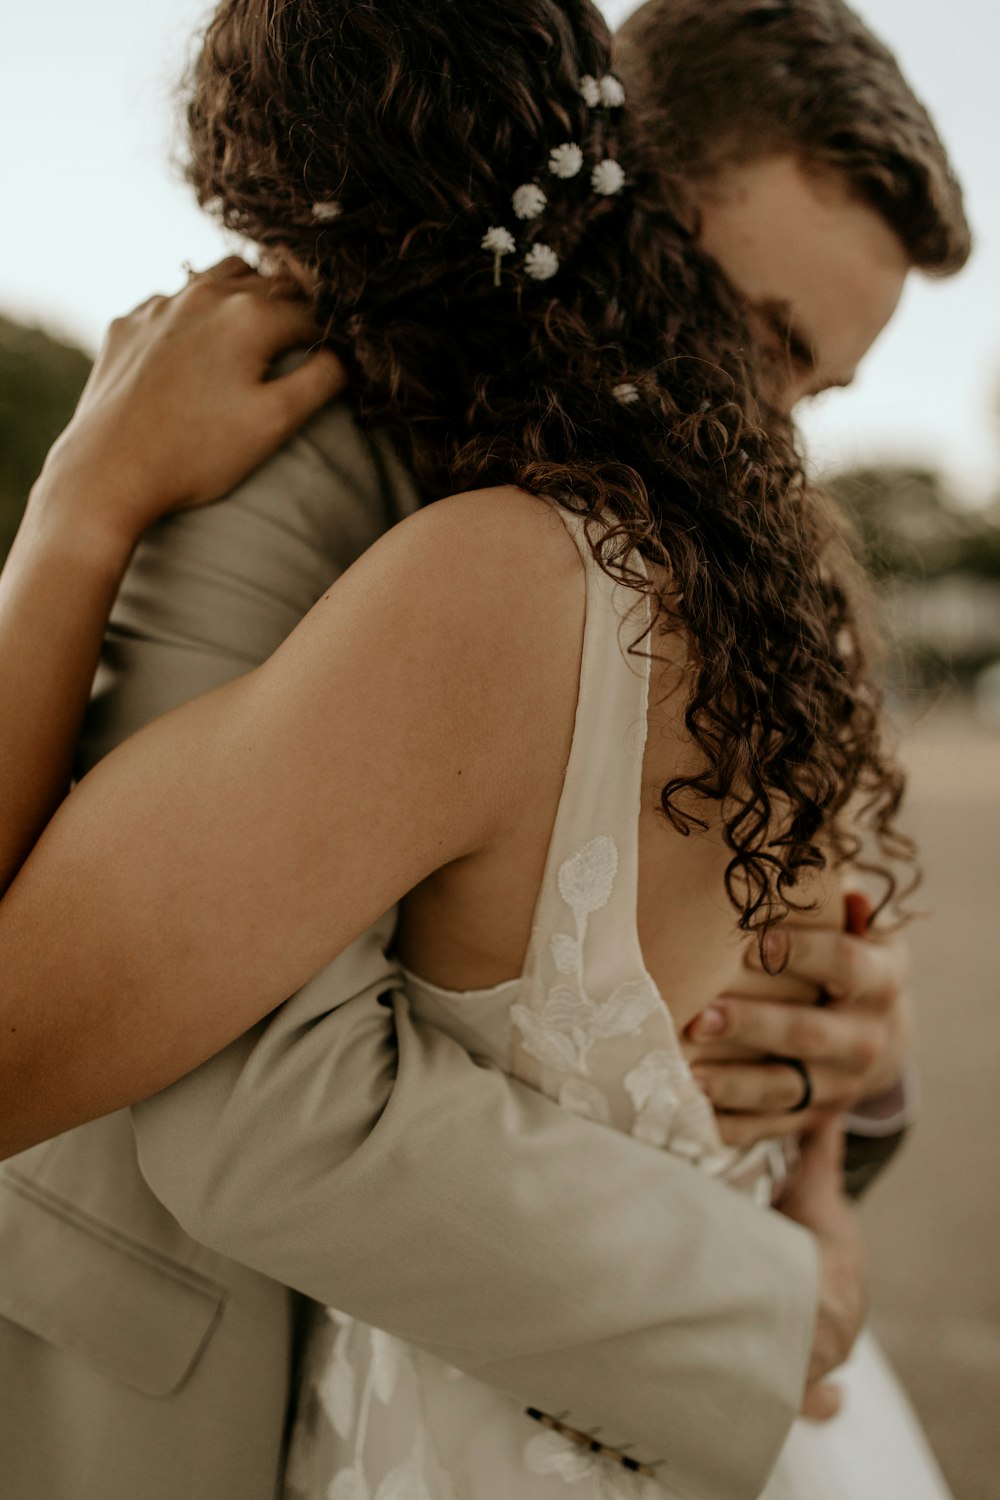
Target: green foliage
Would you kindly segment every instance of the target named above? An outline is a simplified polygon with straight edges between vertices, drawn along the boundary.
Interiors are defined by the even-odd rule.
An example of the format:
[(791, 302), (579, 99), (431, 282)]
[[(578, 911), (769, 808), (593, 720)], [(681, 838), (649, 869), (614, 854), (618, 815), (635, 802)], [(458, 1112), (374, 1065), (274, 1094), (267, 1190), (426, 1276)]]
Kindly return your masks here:
[(963, 510), (938, 473), (924, 468), (899, 464), (858, 467), (835, 476), (827, 485), (852, 516), (861, 534), (868, 564), (878, 577), (934, 579), (959, 570), (994, 577), (1000, 558), (1000, 532), (985, 514)]
[(827, 485), (857, 523), (868, 563), (881, 583), (891, 647), (891, 674), (897, 688), (909, 692), (948, 686), (968, 688), (985, 668), (1000, 657), (1000, 512), (962, 509), (937, 472), (914, 466), (886, 464), (860, 467), (835, 476)]
[(70, 419), (90, 369), (90, 359), (82, 350), (60, 341), (38, 328), (28, 327), (0, 316), (0, 560), (5, 556), (18, 525), (30, 489), (41, 468), (48, 449)]

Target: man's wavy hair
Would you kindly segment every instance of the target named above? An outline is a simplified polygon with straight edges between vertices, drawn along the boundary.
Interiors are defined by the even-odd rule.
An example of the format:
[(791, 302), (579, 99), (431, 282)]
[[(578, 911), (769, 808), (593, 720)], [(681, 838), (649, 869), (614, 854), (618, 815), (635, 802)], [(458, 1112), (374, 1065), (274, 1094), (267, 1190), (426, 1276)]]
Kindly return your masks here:
[(928, 274), (946, 276), (963, 268), (973, 247), (960, 187), (933, 122), (908, 83), (891, 52), (843, 0), (648, 0), (624, 22), (616, 37), (617, 62), (634, 95), (641, 95), (655, 140), (688, 179), (708, 178), (727, 167), (790, 151), (813, 170), (839, 172), (857, 197), (874, 208), (897, 234), (912, 264)]
[[(189, 176), (201, 201), (235, 232), (306, 265), (315, 277), (315, 312), (328, 341), (349, 366), (364, 419), (389, 425), (428, 498), (511, 482), (587, 517), (590, 545), (601, 568), (653, 597), (655, 627), (687, 633), (686, 723), (701, 764), (662, 788), (662, 809), (680, 831), (706, 826), (714, 803), (731, 855), (725, 883), (745, 929), (760, 934), (796, 904), (794, 888), (801, 870), (858, 858), (862, 836), (874, 835), (877, 868), (894, 891), (893, 864), (913, 852), (895, 828), (903, 778), (881, 747), (879, 704), (870, 677), (855, 573), (840, 521), (803, 476), (787, 421), (752, 395), (765, 384), (737, 300), (675, 216), (676, 196), (629, 111), (591, 110), (580, 93), (581, 76), (602, 77), (613, 65), (607, 24), (587, 0), (223, 0), (193, 71), (189, 104)], [(561, 260), (556, 278), (533, 282), (514, 255), (504, 260), (499, 288), (481, 237), (494, 224), (553, 246)], [(538, 176), (550, 199), (543, 215), (525, 227), (511, 215), (511, 192)], [(629, 176), (624, 193), (604, 198), (589, 189), (590, 166), (606, 154), (618, 158)], [(583, 145), (588, 166), (570, 182), (545, 174), (549, 150), (566, 141)], [(634, 551), (654, 566), (649, 583), (630, 561)], [(639, 398), (625, 405), (613, 392), (632, 384)]]

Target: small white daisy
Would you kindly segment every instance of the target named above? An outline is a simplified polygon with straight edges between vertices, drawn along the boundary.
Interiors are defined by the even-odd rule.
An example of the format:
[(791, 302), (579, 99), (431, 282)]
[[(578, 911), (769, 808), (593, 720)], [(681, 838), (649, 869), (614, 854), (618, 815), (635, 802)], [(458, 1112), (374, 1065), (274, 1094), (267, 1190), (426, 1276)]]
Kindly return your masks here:
[(579, 90), (584, 100), (589, 107), (594, 108), (598, 107), (602, 101), (600, 84), (596, 78), (591, 75), (584, 75), (580, 80)]
[(612, 159), (606, 158), (595, 166), (591, 175), (591, 184), (594, 191), (603, 196), (613, 196), (620, 193), (625, 183), (626, 175), (620, 164)]
[(636, 385), (630, 382), (624, 382), (612, 388), (612, 397), (622, 405), (630, 405), (639, 401), (640, 393)]
[(600, 101), (606, 108), (621, 108), (625, 102), (625, 90), (620, 80), (612, 74), (606, 74), (599, 80), (598, 87)]
[(512, 234), (503, 226), (491, 226), (483, 237), (481, 244), (482, 249), (492, 253), (494, 257), (494, 286), (500, 286), (500, 274), (501, 260), (503, 256), (514, 253), (516, 249), (516, 243)]
[(550, 151), (548, 163), (550, 172), (562, 179), (569, 179), (578, 175), (583, 165), (583, 153), (579, 145), (575, 143), (565, 143), (554, 148)]
[(310, 209), (313, 219), (319, 222), (332, 222), (341, 216), (342, 210), (341, 205), (336, 200), (315, 201)]
[(515, 215), (520, 219), (526, 220), (538, 217), (543, 211), (547, 202), (546, 196), (540, 187), (535, 184), (531, 183), (518, 187), (513, 194), (512, 203)]
[(535, 243), (530, 249), (524, 260), (524, 271), (530, 277), (538, 281), (545, 281), (552, 278), (559, 270), (559, 258), (550, 246), (540, 243)]

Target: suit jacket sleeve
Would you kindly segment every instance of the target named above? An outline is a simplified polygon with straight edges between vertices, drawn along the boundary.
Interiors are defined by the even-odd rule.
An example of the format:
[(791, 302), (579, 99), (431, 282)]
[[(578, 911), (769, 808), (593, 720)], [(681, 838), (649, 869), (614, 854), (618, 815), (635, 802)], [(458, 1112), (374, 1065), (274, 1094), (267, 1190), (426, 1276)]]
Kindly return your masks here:
[[(816, 1256), (811, 1236), (668, 1155), (579, 1117), (470, 1057), (452, 1039), (411, 1018), (383, 949), (393, 927), (391, 914), (267, 1020), (188, 1077), (133, 1112), (142, 1169), (155, 1193), (194, 1237), (300, 1291), (377, 1324), (580, 1428), (600, 1427), (603, 1442), (654, 1463), (669, 1491), (692, 1500), (752, 1500), (763, 1486), (799, 1404), (810, 1349), (816, 1298)], [(148, 718), (255, 665), (279, 643), (340, 570), (414, 500), (407, 478), (384, 447), (362, 433), (342, 406), (325, 414), (221, 505), (168, 518), (141, 544), (119, 600), (81, 752), (81, 771)]]

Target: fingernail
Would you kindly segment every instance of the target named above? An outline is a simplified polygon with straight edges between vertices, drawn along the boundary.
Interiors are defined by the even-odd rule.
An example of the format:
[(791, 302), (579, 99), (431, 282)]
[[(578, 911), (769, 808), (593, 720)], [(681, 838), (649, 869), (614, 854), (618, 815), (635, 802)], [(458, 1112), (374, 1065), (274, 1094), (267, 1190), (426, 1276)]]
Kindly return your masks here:
[(711, 1005), (690, 1024), (689, 1030), (692, 1035), (699, 1038), (716, 1037), (720, 1035), (725, 1031), (727, 1024), (727, 1015), (722, 1007), (715, 1005)]
[(764, 965), (769, 972), (775, 972), (783, 966), (788, 954), (789, 939), (787, 933), (771, 931), (766, 934), (763, 943), (763, 951)]

